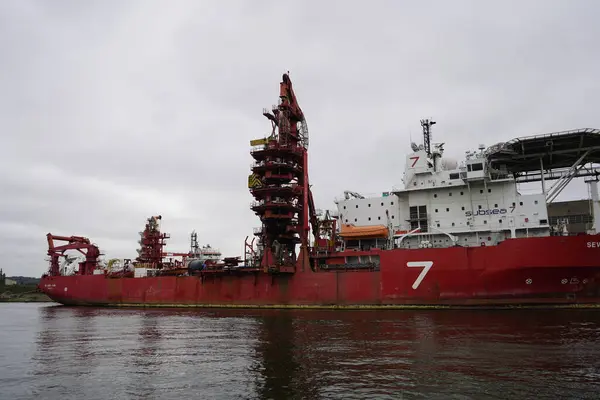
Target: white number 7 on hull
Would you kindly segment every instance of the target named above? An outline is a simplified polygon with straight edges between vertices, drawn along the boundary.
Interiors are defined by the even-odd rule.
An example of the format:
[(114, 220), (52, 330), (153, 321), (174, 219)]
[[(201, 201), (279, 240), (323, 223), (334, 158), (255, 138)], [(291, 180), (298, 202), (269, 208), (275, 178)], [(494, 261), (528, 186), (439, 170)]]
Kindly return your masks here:
[(414, 261), (412, 262), (407, 262), (407, 267), (411, 268), (412, 267), (419, 267), (423, 268), (421, 272), (418, 276), (416, 280), (414, 282), (412, 286), (413, 289), (417, 289), (431, 268), (434, 262), (430, 261)]

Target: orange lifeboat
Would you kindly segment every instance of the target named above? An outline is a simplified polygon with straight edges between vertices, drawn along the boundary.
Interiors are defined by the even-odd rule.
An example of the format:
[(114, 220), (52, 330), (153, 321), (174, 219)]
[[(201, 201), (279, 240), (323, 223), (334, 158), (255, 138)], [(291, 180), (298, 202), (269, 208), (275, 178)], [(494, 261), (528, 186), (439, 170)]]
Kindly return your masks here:
[(387, 238), (388, 236), (388, 231), (387, 227), (383, 225), (367, 226), (356, 226), (348, 224), (342, 224), (340, 234), (340, 236), (344, 238), (355, 239), (364, 239)]

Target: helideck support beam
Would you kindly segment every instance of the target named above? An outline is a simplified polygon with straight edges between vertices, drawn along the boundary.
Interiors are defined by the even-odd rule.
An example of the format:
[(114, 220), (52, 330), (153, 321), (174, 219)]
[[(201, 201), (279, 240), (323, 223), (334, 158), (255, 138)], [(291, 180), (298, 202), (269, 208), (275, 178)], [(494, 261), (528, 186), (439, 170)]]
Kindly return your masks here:
[(591, 149), (585, 152), (571, 167), (566, 175), (561, 179), (557, 181), (548, 192), (546, 199), (548, 204), (549, 203), (553, 202), (562, 191), (572, 180), (577, 174), (578, 170), (583, 167), (582, 161), (585, 160), (588, 155), (591, 151)]

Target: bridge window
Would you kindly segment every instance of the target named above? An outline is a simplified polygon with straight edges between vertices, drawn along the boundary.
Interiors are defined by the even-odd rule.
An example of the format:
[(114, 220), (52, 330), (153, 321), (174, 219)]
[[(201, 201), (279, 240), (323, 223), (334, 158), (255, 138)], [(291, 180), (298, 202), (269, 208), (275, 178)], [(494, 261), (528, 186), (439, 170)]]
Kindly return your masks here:
[(457, 173), (450, 173), (449, 177), (451, 180), (458, 179), (459, 179), (459, 174)]
[(548, 224), (548, 223), (547, 219), (540, 219), (540, 224), (544, 225), (547, 224)]
[(479, 171), (483, 170), (483, 164), (481, 163), (475, 163), (471, 165), (471, 170), (474, 171)]

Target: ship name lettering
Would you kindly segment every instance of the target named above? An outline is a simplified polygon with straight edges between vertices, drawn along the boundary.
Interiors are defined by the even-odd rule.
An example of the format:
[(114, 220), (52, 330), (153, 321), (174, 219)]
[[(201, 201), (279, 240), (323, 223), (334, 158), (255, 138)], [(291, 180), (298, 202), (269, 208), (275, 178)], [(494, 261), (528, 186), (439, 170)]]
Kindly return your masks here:
[(600, 242), (587, 242), (587, 247), (590, 248), (600, 248)]
[(468, 217), (472, 216), (485, 215), (492, 215), (505, 214), (508, 212), (507, 209), (503, 208), (497, 208), (493, 209), (487, 209), (485, 210), (481, 209), (474, 211), (476, 212), (466, 211), (465, 214)]

